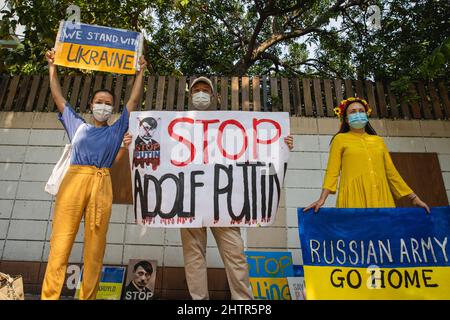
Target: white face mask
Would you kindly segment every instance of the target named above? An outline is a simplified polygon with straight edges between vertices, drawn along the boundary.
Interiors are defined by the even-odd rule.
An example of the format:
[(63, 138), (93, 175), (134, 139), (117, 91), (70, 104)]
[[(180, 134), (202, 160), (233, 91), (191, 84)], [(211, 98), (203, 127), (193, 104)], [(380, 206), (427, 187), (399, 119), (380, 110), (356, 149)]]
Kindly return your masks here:
[(210, 94), (200, 91), (201, 92), (194, 93), (192, 97), (192, 102), (194, 107), (198, 109), (203, 110), (207, 109), (209, 106), (211, 101), (211, 97)]
[(112, 113), (113, 107), (109, 105), (102, 103), (104, 104), (93, 104), (93, 115), (96, 120), (100, 122), (102, 122), (107, 121), (110, 117)]

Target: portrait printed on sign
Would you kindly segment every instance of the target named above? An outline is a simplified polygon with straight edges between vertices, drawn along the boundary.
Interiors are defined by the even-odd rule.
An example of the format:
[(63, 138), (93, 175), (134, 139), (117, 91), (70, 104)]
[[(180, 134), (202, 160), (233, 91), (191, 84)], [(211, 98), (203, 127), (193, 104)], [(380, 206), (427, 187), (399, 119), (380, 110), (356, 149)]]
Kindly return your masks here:
[(156, 276), (157, 261), (153, 260), (134, 259), (130, 259), (128, 266), (127, 275), (125, 286), (123, 291), (122, 300), (150, 300), (154, 298), (154, 292)]
[(152, 117), (146, 117), (141, 119), (137, 117), (138, 125), (138, 134), (134, 142), (133, 158), (132, 165), (133, 169), (137, 167), (144, 168), (144, 166), (156, 170), (160, 164), (160, 123), (160, 118), (156, 119)]

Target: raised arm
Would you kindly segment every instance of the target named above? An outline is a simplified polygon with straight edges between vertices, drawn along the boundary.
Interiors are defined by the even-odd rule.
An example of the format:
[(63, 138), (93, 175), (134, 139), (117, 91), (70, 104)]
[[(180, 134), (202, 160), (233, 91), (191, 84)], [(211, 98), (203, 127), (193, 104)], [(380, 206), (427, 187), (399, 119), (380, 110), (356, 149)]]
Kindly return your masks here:
[(63, 113), (66, 100), (63, 96), (59, 80), (57, 73), (57, 68), (54, 62), (55, 57), (55, 53), (54, 49), (47, 51), (46, 58), (48, 62), (49, 70), (49, 75), (50, 87), (53, 99), (57, 108), (60, 113)]
[(147, 65), (146, 59), (142, 56), (141, 55), (139, 63), (140, 65), (140, 70), (137, 72), (130, 97), (127, 103), (126, 104), (129, 114), (130, 113), (135, 110), (136, 107), (139, 102), (140, 95), (142, 91), (143, 85), (143, 75)]

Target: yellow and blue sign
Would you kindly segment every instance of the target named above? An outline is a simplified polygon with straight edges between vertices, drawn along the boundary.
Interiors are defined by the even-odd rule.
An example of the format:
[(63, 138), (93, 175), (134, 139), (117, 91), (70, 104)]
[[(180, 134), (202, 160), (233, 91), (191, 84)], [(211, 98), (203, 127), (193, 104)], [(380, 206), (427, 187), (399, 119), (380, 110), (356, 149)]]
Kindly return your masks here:
[[(119, 267), (103, 266), (102, 269), (101, 279), (99, 284), (99, 288), (96, 296), (96, 300), (120, 300), (125, 274), (125, 267)], [(79, 299), (81, 284), (83, 277), (83, 269), (80, 275), (80, 279), (77, 285), (75, 295), (75, 299)]]
[(449, 245), (448, 241), (450, 234), (450, 207), (433, 207), (430, 214), (426, 214), (425, 210), (420, 208), (395, 208), (349, 209), (323, 208), (315, 215), (312, 210), (304, 213), (298, 208), (299, 233), (302, 250), (306, 288), (306, 295), (309, 299), (384, 299), (388, 300), (425, 299), (450, 299), (450, 278)]
[(55, 64), (68, 67), (124, 74), (134, 74), (137, 70), (139, 58), (142, 53), (143, 39), (142, 34), (138, 32), (112, 28), (108, 27), (61, 21), (55, 45)]
[(294, 272), (292, 260), (292, 256), (290, 252), (271, 252), (245, 251), (249, 268), (250, 282), (255, 300), (291, 300), (287, 277), (294, 277)]

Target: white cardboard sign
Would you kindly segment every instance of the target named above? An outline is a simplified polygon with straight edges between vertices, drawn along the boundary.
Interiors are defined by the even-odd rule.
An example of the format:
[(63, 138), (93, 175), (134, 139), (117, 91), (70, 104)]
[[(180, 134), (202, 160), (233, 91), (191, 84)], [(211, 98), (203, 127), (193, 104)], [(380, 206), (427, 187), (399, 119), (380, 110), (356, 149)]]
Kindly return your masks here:
[(275, 219), (287, 164), (289, 151), (284, 139), (289, 133), (289, 113), (278, 112), (190, 111), (186, 112), (147, 111), (131, 113), (129, 130), (133, 137), (129, 149), (135, 216), (137, 223), (153, 227), (174, 227), (231, 226), (250, 227), (270, 225)]

